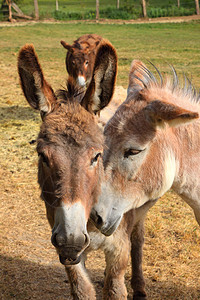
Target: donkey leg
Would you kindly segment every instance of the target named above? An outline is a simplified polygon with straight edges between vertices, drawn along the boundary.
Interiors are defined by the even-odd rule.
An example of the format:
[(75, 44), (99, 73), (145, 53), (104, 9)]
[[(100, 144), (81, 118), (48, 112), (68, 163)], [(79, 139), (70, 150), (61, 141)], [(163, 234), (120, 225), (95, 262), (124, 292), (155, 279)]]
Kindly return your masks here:
[(66, 266), (65, 268), (68, 275), (69, 280), (71, 288), (71, 294), (74, 300), (94, 300), (96, 299), (96, 295), (95, 290), (87, 274), (86, 270), (84, 266), (84, 260), (79, 263), (80, 264), (70, 266)]
[(131, 236), (131, 249), (132, 269), (132, 275), (131, 284), (134, 292), (133, 299), (136, 300), (142, 299), (146, 299), (145, 284), (142, 267), (142, 253), (144, 241), (144, 219), (142, 219), (135, 225)]
[(128, 263), (128, 259), (130, 250), (129, 241), (123, 236), (118, 236), (118, 238), (113, 238), (114, 245), (111, 243), (105, 251), (106, 263), (105, 277), (104, 284), (103, 295), (103, 299), (108, 300), (123, 300), (127, 299), (127, 292), (124, 280), (125, 271)]
[(138, 207), (135, 211), (134, 225), (133, 230), (131, 236), (131, 249), (132, 271), (132, 278), (131, 282), (134, 293), (133, 299), (136, 300), (142, 299), (146, 299), (145, 284), (142, 268), (142, 255), (144, 240), (144, 222), (146, 215), (149, 210), (157, 201), (157, 199), (149, 201), (139, 208)]
[(130, 236), (132, 231), (133, 217), (134, 212), (132, 211), (125, 214), (119, 227), (112, 236), (108, 237), (105, 244), (104, 249), (106, 260), (106, 266), (104, 286), (103, 293), (103, 299), (108, 300), (123, 300), (127, 299), (127, 291), (124, 280), (124, 276), (126, 271), (127, 266), (130, 252)]

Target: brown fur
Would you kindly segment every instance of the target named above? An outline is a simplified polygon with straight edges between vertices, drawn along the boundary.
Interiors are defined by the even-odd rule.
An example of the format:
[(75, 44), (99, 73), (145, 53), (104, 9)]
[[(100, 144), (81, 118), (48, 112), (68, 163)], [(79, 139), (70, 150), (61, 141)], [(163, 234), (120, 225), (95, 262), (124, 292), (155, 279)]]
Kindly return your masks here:
[(78, 76), (83, 76), (85, 79), (86, 83), (86, 87), (88, 87), (92, 77), (92, 74), (94, 66), (95, 58), (98, 46), (102, 40), (102, 37), (99, 36), (95, 34), (88, 34), (80, 37), (76, 40), (74, 41), (72, 45), (70, 45), (67, 43), (63, 41), (61, 41), (61, 45), (68, 50), (66, 57), (66, 68), (68, 72), (68, 74), (74, 78), (76, 80), (77, 80)]
[[(40, 110), (43, 120), (37, 142), (37, 151), (39, 156), (38, 169), (38, 180), (41, 190), (41, 197), (45, 201), (47, 217), (52, 229), (52, 242), (55, 246), (60, 257), (60, 261), (64, 264), (69, 278), (73, 299), (86, 300), (92, 300), (96, 298), (94, 289), (84, 267), (84, 260), (88, 251), (99, 248), (104, 250), (107, 262), (104, 289), (104, 299), (124, 300), (128, 297), (124, 281), (124, 276), (130, 250), (130, 237), (134, 220), (132, 211), (126, 214), (119, 227), (112, 237), (107, 238), (100, 233), (88, 219), (90, 211), (98, 197), (103, 170), (103, 164), (101, 154), (104, 145), (102, 132), (98, 127), (94, 114), (109, 103), (112, 96), (115, 81), (117, 60), (114, 48), (105, 41), (100, 47), (95, 64), (95, 72), (96, 78), (92, 78), (91, 85), (83, 96), (76, 98), (76, 87), (73, 87), (72, 82), (68, 81), (68, 89), (54, 93), (50, 85), (46, 83), (43, 73), (33, 46), (27, 45), (21, 49), (18, 59), (18, 68), (22, 89), (27, 100), (32, 107)], [(63, 226), (64, 213), (59, 219), (59, 212), (65, 207), (65, 213), (69, 219), (68, 211), (77, 205), (84, 208), (83, 215), (81, 210), (68, 221), (67, 218)], [(87, 223), (87, 230), (82, 236), (81, 220), (83, 217)], [(87, 231), (90, 235), (90, 247), (87, 248), (89, 239)], [(104, 91), (109, 88), (109, 96)], [(57, 230), (64, 228), (61, 233)], [(105, 60), (105, 53), (108, 58)]]

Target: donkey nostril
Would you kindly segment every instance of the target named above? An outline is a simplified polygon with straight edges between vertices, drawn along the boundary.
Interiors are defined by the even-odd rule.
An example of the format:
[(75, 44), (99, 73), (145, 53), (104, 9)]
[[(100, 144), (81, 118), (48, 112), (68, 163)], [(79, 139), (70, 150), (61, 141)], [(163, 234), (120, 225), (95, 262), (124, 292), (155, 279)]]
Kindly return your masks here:
[(101, 216), (97, 215), (97, 221), (96, 221), (98, 226), (102, 226), (103, 225), (103, 221)]
[(103, 226), (103, 220), (101, 216), (99, 215), (95, 209), (92, 209), (90, 216), (91, 220), (94, 222), (97, 227), (98, 228)]

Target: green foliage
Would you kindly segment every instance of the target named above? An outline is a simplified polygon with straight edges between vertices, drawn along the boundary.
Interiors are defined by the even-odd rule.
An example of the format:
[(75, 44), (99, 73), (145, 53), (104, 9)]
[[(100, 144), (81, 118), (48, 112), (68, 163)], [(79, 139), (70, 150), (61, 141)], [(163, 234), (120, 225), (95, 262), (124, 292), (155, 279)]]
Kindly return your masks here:
[[(109, 6), (106, 8), (102, 9), (101, 8), (99, 12), (100, 14), (100, 18), (113, 19), (122, 19), (127, 20), (132, 19), (136, 19), (141, 16), (141, 12), (133, 7), (131, 8), (133, 9), (129, 9), (130, 6), (124, 6), (118, 9), (114, 7)], [(58, 20), (70, 20), (94, 19), (96, 18), (96, 11), (94, 10), (90, 10), (82, 13), (76, 12), (65, 12), (64, 10), (60, 10), (58, 11), (54, 11), (53, 13), (53, 17)]]
[(71, 12), (59, 11), (61, 10), (57, 11), (55, 10), (53, 13), (53, 17), (57, 20), (80, 20), (84, 19), (84, 14), (82, 14), (75, 12)]
[(156, 7), (152, 7), (147, 9), (147, 13), (149, 18), (167, 17), (181, 16), (185, 16), (195, 14), (195, 9), (193, 8), (186, 8), (182, 7), (178, 8), (177, 6), (169, 6), (171, 7), (164, 8)]
[[(96, 18), (95, 1), (83, 0), (59, 0), (59, 9), (57, 12), (55, 9), (55, 0), (38, 0), (39, 8), (40, 19), (50, 18), (54, 18), (58, 20), (73, 20), (94, 19)], [(187, 15), (195, 14), (195, 2), (190, 0), (181, 0), (180, 8), (177, 7), (177, 0), (146, 0), (147, 6), (147, 14), (149, 18), (162, 17), (184, 16)], [(120, 7), (118, 10), (116, 7), (116, 0), (101, 0), (100, 3), (100, 18), (113, 19), (125, 19), (123, 20), (136, 19), (142, 17), (141, 0), (120, 0)], [(33, 0), (15, 0), (18, 5), (23, 12), (27, 15), (34, 16), (34, 4)], [(0, 12), (0, 21), (5, 19), (1, 10)]]
[(129, 19), (133, 19), (134, 17), (131, 11), (129, 11), (124, 7), (117, 9), (118, 8), (109, 7), (108, 8), (101, 10), (100, 11), (100, 16), (101, 18), (116, 19), (125, 19), (125, 20)]

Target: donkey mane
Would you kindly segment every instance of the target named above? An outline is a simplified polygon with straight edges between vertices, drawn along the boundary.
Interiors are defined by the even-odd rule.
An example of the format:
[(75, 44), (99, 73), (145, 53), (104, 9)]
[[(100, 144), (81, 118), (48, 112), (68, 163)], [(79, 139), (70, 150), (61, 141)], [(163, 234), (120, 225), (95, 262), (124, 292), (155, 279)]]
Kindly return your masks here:
[(160, 91), (161, 95), (164, 93), (170, 94), (176, 100), (171, 99), (172, 102), (176, 101), (177, 105), (180, 99), (182, 106), (185, 101), (186, 105), (188, 101), (192, 104), (200, 104), (200, 92), (193, 86), (191, 82), (185, 74), (183, 74), (182, 79), (180, 81), (174, 66), (170, 65), (172, 72), (172, 76), (163, 76), (157, 67), (151, 62), (149, 62), (154, 68), (156, 72), (156, 76), (144, 65), (138, 65), (137, 71), (141, 74), (141, 77), (133, 73), (133, 78), (139, 80), (143, 85), (147, 92), (151, 93), (155, 93), (155, 90)]
[(60, 103), (65, 103), (74, 102), (74, 100), (79, 103), (80, 103), (84, 95), (85, 90), (84, 89), (77, 86), (72, 77), (67, 78), (66, 87), (62, 87), (62, 88), (57, 90), (56, 92), (57, 102)]
[(77, 41), (75, 41), (74, 44), (74, 48), (76, 48), (80, 50), (83, 50), (83, 48), (81, 44)]

